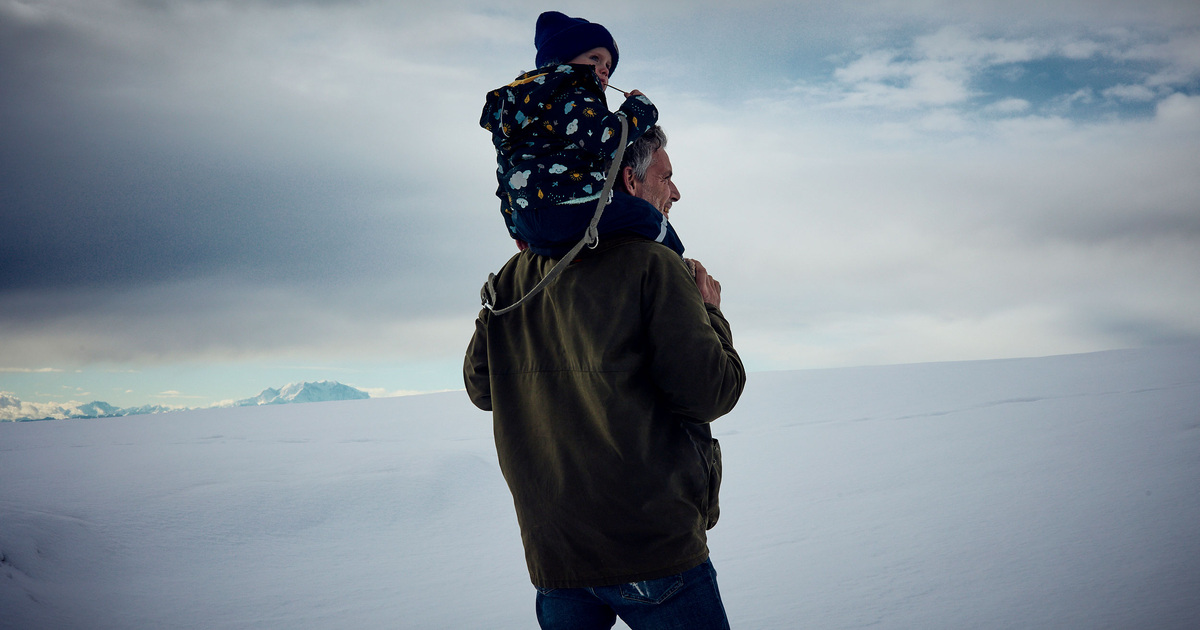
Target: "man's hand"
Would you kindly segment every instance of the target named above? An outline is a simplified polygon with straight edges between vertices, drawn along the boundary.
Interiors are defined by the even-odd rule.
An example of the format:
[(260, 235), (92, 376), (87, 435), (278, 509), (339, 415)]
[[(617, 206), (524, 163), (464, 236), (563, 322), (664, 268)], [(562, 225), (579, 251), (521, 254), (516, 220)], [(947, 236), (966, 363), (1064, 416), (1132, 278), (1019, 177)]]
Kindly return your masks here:
[(707, 304), (711, 304), (719, 309), (721, 302), (721, 288), (720, 283), (710, 276), (705, 268), (699, 261), (692, 259), (686, 259), (693, 271), (696, 283), (703, 300)]

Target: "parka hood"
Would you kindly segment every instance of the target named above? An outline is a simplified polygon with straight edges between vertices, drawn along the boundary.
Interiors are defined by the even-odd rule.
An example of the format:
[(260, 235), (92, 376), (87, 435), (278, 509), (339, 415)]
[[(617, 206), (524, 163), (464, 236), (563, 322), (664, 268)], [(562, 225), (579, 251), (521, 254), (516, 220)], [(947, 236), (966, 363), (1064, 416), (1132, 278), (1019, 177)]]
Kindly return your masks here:
[(497, 140), (511, 138), (533, 119), (537, 118), (558, 93), (565, 89), (583, 88), (594, 92), (593, 96), (604, 99), (604, 93), (592, 66), (580, 64), (565, 64), (558, 66), (549, 66), (522, 74), (509, 84), (488, 92), (479, 125), (489, 131), (500, 130), (493, 135)]

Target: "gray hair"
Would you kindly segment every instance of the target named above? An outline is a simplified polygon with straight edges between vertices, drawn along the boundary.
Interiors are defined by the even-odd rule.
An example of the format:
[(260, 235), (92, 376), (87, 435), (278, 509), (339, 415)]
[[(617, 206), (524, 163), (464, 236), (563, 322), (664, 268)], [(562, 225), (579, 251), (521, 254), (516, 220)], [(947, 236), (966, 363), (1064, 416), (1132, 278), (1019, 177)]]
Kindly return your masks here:
[(667, 137), (661, 126), (655, 125), (633, 143), (627, 147), (622, 160), (621, 167), (622, 172), (626, 167), (632, 167), (635, 179), (639, 182), (644, 182), (655, 152), (666, 147)]

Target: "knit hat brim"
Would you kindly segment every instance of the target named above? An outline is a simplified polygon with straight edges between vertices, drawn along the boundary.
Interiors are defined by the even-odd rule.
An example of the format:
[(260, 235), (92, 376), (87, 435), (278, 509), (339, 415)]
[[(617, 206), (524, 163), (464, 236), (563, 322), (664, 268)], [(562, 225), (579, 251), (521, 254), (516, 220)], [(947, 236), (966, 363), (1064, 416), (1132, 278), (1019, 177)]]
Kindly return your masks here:
[(579, 18), (572, 18), (558, 12), (549, 11), (542, 14), (538, 19), (535, 36), (535, 45), (537, 49), (536, 63), (539, 68), (552, 63), (567, 63), (583, 52), (599, 47), (607, 48), (612, 57), (612, 65), (609, 71), (610, 76), (615, 70), (619, 57), (619, 50), (609, 31), (601, 25)]

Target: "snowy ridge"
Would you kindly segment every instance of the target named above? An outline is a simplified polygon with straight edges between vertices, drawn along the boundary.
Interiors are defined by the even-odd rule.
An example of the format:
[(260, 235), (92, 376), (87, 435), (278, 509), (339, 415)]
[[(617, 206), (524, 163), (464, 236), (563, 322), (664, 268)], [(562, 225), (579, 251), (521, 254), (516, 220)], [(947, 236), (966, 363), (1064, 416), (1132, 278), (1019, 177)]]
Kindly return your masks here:
[[(159, 405), (144, 405), (136, 407), (119, 408), (104, 401), (51, 403), (37, 403), (25, 402), (11, 394), (0, 391), (0, 421), (24, 422), (41, 420), (102, 418), (161, 413), (187, 410), (190, 408)], [(318, 382), (291, 383), (280, 389), (268, 388), (255, 397), (214, 405), (219, 407), (273, 405), (291, 403), (323, 402), (366, 399), (370, 397), (368, 393), (353, 387), (336, 382), (327, 380)]]
[(366, 399), (370, 397), (367, 392), (333, 381), (326, 380), (317, 382), (291, 383), (280, 389), (269, 388), (262, 391), (258, 396), (233, 402), (233, 406), (253, 406), (292, 403), (323, 402)]
[[(738, 409), (713, 423), (725, 457), (721, 522), (710, 532), (709, 545), (733, 628), (909, 629), (920, 628), (1032, 629), (1135, 628), (1195, 630), (1200, 617), (1200, 348), (1193, 346), (1040, 358), (752, 374)], [(0, 423), (0, 629), (283, 628), (528, 628), (537, 626), (512, 501), (496, 461), (490, 415), (473, 408), (462, 391), (397, 398), (211, 409), (87, 422)]]
[(159, 405), (144, 405), (139, 407), (119, 408), (104, 401), (95, 401), (84, 403), (74, 401), (59, 403), (38, 403), (26, 402), (7, 392), (0, 392), (0, 422), (22, 422), (61, 419), (74, 419), (114, 417), (143, 414), (154, 414), (178, 410), (181, 408)]

